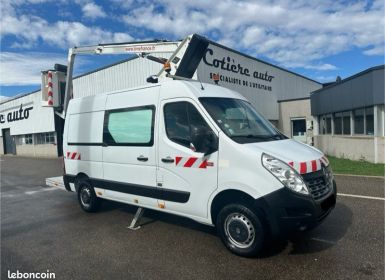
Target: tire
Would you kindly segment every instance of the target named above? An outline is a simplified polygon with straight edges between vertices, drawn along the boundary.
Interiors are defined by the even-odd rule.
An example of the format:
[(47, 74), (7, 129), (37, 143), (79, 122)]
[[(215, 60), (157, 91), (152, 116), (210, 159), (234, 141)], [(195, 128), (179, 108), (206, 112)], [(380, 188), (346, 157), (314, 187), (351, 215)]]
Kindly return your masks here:
[(86, 212), (97, 212), (100, 207), (101, 203), (101, 199), (97, 197), (94, 190), (92, 186), (88, 180), (83, 179), (78, 182), (78, 189), (77, 194), (79, 203), (81, 208)]
[(234, 254), (245, 257), (254, 257), (260, 255), (263, 249), (266, 236), (266, 231), (261, 220), (250, 207), (240, 204), (230, 204), (222, 208), (217, 217), (216, 224), (217, 232), (225, 246)]

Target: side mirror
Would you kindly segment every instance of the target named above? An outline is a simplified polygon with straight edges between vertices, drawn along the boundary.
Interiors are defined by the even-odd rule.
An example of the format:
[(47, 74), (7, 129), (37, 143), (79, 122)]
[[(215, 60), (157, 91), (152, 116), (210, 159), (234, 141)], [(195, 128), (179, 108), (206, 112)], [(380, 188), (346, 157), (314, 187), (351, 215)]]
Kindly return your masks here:
[(191, 135), (192, 139), (192, 143), (194, 146), (196, 150), (196, 152), (204, 153), (205, 156), (210, 154), (218, 150), (218, 139), (217, 137), (211, 130), (204, 127), (199, 127), (201, 128), (194, 128)]

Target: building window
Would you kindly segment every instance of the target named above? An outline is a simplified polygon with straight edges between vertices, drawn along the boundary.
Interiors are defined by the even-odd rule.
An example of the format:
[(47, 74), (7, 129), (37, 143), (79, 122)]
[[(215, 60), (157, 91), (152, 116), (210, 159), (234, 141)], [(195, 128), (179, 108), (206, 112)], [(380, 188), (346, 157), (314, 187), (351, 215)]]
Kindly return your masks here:
[(36, 144), (54, 144), (55, 142), (55, 133), (53, 132), (50, 132), (46, 133), (42, 133), (36, 134)]
[(16, 145), (22, 145), (26, 142), (25, 141), (24, 135), (17, 135), (19, 136), (15, 136), (15, 139)]
[(331, 134), (332, 130), (332, 119), (331, 115), (327, 115), (326, 118), (326, 134)]
[(334, 114), (334, 121), (333, 119), (334, 125), (334, 134), (339, 135), (343, 134), (344, 135), (349, 135), (351, 134), (350, 127), (350, 112), (348, 111), (346, 112), (339, 112)]
[(323, 116), (320, 116), (319, 119), (319, 134), (325, 134), (325, 120)]
[(335, 113), (334, 116), (334, 134), (338, 135), (342, 134), (343, 129), (342, 114), (340, 111), (339, 113)]
[(369, 107), (367, 108), (363, 108), (357, 109), (353, 111), (354, 121), (354, 134), (359, 134), (374, 135), (374, 107)]
[(366, 129), (365, 130), (367, 135), (374, 135), (374, 108), (372, 107), (368, 108), (365, 108), (365, 125)]
[(354, 134), (364, 134), (364, 119), (365, 111), (362, 107), (362, 109), (357, 109), (353, 111), (354, 127)]
[(350, 111), (346, 112), (343, 112), (342, 115), (343, 133), (345, 135), (350, 135), (351, 133), (351, 124)]
[(325, 128), (324, 130), (325, 126), (325, 121), (323, 116), (320, 116), (319, 119), (319, 134), (325, 134)]
[(332, 128), (332, 120), (331, 115), (324, 115), (320, 117), (320, 134), (331, 134)]
[(33, 139), (32, 134), (27, 134), (25, 135), (24, 136), (24, 144), (31, 145), (33, 144)]

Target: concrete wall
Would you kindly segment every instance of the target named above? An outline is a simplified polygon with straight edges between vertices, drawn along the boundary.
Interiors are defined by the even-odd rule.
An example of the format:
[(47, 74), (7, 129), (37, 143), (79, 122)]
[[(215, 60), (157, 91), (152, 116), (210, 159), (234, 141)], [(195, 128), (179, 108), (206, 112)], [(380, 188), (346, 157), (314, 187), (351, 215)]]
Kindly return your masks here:
[(3, 155), (4, 153), (3, 141), (3, 137), (1, 135), (0, 138), (0, 154)]
[(40, 144), (38, 145), (17, 145), (16, 148), (16, 155), (21, 156), (36, 157), (57, 158), (57, 146), (54, 144)]
[(375, 162), (380, 163), (385, 163), (385, 137), (375, 137), (374, 142), (377, 148), (375, 151), (377, 155), (377, 157), (375, 160)]
[[(309, 99), (305, 99), (301, 100), (295, 100), (291, 101), (279, 102), (279, 124), (278, 126), (279, 130), (289, 137), (293, 137), (292, 136), (291, 120), (297, 118), (306, 118), (306, 121), (312, 121), (313, 117), (311, 116), (310, 101)], [(307, 130), (307, 137), (311, 138), (313, 134), (312, 130)], [(311, 141), (309, 138), (308, 142), (309, 144)]]
[[(36, 145), (16, 145), (16, 155), (20, 156), (35, 157), (53, 158), (57, 158), (58, 157), (57, 148), (56, 144), (40, 144)], [(0, 137), (0, 155), (4, 155), (3, 138), (4, 137)]]
[[(376, 141), (374, 137), (356, 136), (344, 136), (318, 135), (314, 137), (314, 146), (321, 150), (326, 154), (341, 158), (345, 158), (353, 160), (363, 160), (371, 162), (385, 163), (385, 137), (376, 137)], [(375, 141), (377, 143), (375, 147)]]

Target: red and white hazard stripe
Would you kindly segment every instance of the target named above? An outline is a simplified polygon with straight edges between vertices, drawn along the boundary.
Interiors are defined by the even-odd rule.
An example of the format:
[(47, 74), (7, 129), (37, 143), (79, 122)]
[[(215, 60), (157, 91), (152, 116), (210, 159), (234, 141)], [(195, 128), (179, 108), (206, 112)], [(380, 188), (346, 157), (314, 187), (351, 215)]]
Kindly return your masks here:
[(47, 75), (48, 77), (48, 104), (49, 106), (53, 106), (53, 89), (52, 76), (52, 72), (50, 71), (49, 70)]
[(193, 157), (181, 157), (177, 156), (176, 158), (175, 156), (175, 164), (177, 167), (192, 168), (198, 168), (205, 169), (205, 168), (213, 166), (213, 163), (208, 161), (209, 160), (201, 158)]
[(329, 165), (329, 160), (324, 156), (320, 159), (326, 167), (327, 166)]
[(321, 169), (323, 163), (326, 167), (327, 166), (329, 165), (329, 162), (325, 156), (322, 157), (322, 158), (305, 162), (296, 162), (292, 161), (288, 163), (291, 166), (299, 173), (302, 174), (310, 173), (311, 172), (315, 172)]
[(81, 154), (77, 152), (67, 152), (66, 157), (68, 159), (77, 160), (81, 160)]

